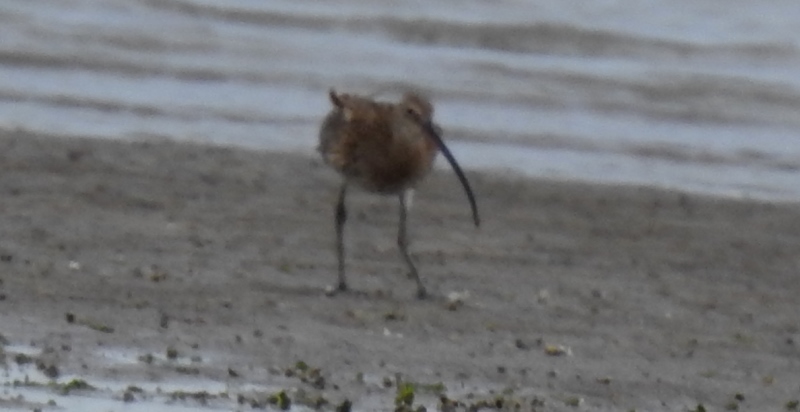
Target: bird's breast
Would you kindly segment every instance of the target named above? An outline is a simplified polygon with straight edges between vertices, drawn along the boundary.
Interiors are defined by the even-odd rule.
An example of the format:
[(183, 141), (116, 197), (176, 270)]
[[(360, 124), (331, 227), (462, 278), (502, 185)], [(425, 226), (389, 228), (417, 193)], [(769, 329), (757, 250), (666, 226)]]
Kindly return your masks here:
[(417, 124), (407, 123), (399, 127), (392, 121), (391, 114), (382, 106), (355, 107), (347, 113), (343, 110), (334, 110), (326, 117), (321, 128), (319, 149), (326, 163), (338, 171), (347, 179), (369, 191), (387, 194), (398, 193), (415, 185), (429, 173), (438, 150), (434, 143)]

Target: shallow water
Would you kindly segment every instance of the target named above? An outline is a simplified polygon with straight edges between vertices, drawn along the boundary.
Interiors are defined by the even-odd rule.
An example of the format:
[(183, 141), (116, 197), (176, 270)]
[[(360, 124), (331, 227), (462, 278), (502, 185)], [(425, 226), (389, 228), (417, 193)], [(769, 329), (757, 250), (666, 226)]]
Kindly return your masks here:
[[(206, 410), (211, 411), (227, 411), (237, 409), (252, 409), (249, 404), (241, 405), (237, 402), (237, 394), (257, 392), (272, 394), (284, 389), (276, 386), (225, 383), (201, 376), (182, 379), (139, 380), (135, 379), (110, 379), (94, 374), (77, 376), (65, 375), (51, 380), (32, 364), (19, 365), (10, 360), (19, 353), (34, 357), (41, 354), (41, 350), (26, 345), (9, 345), (3, 348), (10, 361), (0, 367), (0, 406), (6, 410), (31, 410), (32, 406), (50, 410), (89, 411), (99, 410), (108, 411), (118, 410), (131, 412), (138, 411), (172, 412)], [(96, 360), (107, 370), (140, 364), (136, 351), (125, 348), (105, 348), (96, 354)], [(74, 390), (65, 395), (56, 385), (64, 385), (74, 379), (81, 379), (94, 388), (87, 390)], [(131, 401), (123, 401), (123, 395), (131, 385), (139, 388)], [(191, 395), (204, 393), (209, 396), (205, 401), (194, 399)], [(292, 409), (303, 412), (311, 410), (301, 405), (295, 405)], [(186, 399), (175, 399), (173, 394), (185, 394)], [(167, 362), (164, 358), (155, 362)]]
[(800, 29), (800, 3), (784, 0), (762, 3), (711, 0), (645, 1), (602, 0), (597, 2), (441, 0), (387, 4), (353, 0), (335, 2), (238, 0), (223, 3), (207, 0), (20, 0), (0, 3), (0, 129), (21, 129), (56, 135), (83, 135), (124, 139), (164, 137), (277, 150), (300, 151), (313, 155), (317, 127), (329, 104), (325, 91), (330, 87), (394, 98), (405, 86), (424, 89), (435, 99), (437, 114), (456, 155), (467, 169), (504, 169), (536, 176), (665, 186), (735, 196), (800, 200)]
[[(251, 410), (265, 408), (251, 406), (248, 400), (239, 402), (239, 395), (244, 395), (245, 399), (262, 398), (283, 390), (292, 398), (298, 399), (298, 388), (277, 378), (274, 385), (227, 381), (223, 382), (200, 374), (195, 376), (178, 379), (161, 377), (156, 379), (116, 378), (103, 377), (103, 371), (119, 370), (128, 367), (140, 367), (144, 364), (137, 359), (139, 355), (137, 350), (121, 347), (106, 347), (97, 351), (93, 360), (101, 367), (82, 375), (63, 375), (53, 379), (49, 378), (32, 363), (18, 364), (13, 360), (18, 353), (36, 358), (42, 353), (41, 349), (25, 345), (15, 344), (2, 347), (8, 361), (0, 364), (0, 409), (28, 411), (34, 408), (45, 410), (89, 411), (124, 411), (128, 412), (147, 411), (159, 412)], [(383, 388), (383, 378), (376, 376), (364, 376), (365, 384), (376, 388), (376, 393), (354, 400), (353, 411), (390, 410), (391, 397), (377, 389)], [(77, 378), (91, 385), (91, 389), (70, 391), (64, 394), (60, 388)], [(416, 403), (435, 411), (438, 397), (430, 394), (421, 394)], [(475, 392), (497, 390), (491, 385), (470, 386), (466, 390), (461, 382), (462, 389), (452, 392), (458, 396), (469, 389)], [(158, 356), (154, 363), (174, 365), (187, 363)], [(315, 409), (295, 402), (292, 406), (291, 411), (307, 412)], [(124, 393), (131, 387), (138, 388), (130, 401), (124, 401)], [(202, 359), (205, 364), (214, 364), (214, 353), (204, 353)], [(326, 395), (341, 395), (329, 390)], [(267, 406), (266, 410), (278, 410)], [(460, 385), (450, 384), (454, 389)]]

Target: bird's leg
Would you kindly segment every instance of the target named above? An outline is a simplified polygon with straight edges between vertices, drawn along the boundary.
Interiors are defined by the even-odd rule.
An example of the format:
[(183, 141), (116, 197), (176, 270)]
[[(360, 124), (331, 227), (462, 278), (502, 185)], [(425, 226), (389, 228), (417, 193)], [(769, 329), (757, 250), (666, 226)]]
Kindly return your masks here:
[(403, 191), (399, 196), (400, 205), (399, 216), (399, 222), (397, 243), (402, 256), (408, 267), (410, 277), (415, 280), (417, 287), (417, 297), (420, 299), (427, 297), (427, 292), (419, 276), (416, 268), (408, 252), (407, 225), (407, 214), (412, 192), (411, 190)]
[(343, 182), (341, 186), (335, 212), (336, 238), (336, 243), (338, 262), (338, 283), (337, 288), (339, 291), (343, 291), (347, 290), (347, 286), (345, 274), (344, 232), (344, 226), (347, 219), (347, 214), (345, 202), (347, 183)]

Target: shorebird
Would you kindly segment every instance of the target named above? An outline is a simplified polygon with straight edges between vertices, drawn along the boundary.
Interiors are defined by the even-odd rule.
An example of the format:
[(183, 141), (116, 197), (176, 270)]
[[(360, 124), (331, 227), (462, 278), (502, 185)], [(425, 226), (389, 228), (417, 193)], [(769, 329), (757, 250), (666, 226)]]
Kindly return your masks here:
[(417, 93), (407, 92), (399, 103), (383, 102), (352, 94), (339, 94), (331, 88), (328, 95), (333, 106), (320, 127), (318, 149), (325, 163), (340, 173), (343, 178), (335, 208), (336, 246), (338, 262), (338, 291), (344, 291), (348, 288), (345, 272), (344, 226), (347, 218), (345, 201), (348, 187), (351, 183), (373, 193), (397, 196), (399, 201), (399, 217), (397, 243), (402, 257), (409, 271), (408, 275), (416, 282), (418, 299), (426, 298), (427, 292), (408, 251), (407, 220), (410, 199), (416, 185), (430, 173), (437, 153), (441, 152), (450, 164), (463, 187), (469, 201), (475, 226), (479, 227), (480, 221), (474, 196), (468, 180), (442, 139), (440, 129), (433, 121), (433, 107), (429, 100)]

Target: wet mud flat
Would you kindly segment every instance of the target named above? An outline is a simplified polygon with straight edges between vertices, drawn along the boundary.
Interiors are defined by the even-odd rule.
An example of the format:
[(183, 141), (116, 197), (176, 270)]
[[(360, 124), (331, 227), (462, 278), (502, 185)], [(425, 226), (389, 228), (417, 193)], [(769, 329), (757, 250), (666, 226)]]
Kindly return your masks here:
[(410, 216), (411, 250), (433, 299), (417, 301), (395, 246), (397, 213), (395, 200), (355, 193), (348, 199), (352, 216), (347, 228), (351, 293), (328, 298), (323, 290), (335, 281), (336, 262), (333, 248), (333, 206), (338, 178), (313, 157), (160, 141), (127, 142), (58, 138), (7, 131), (0, 133), (0, 377), (0, 408), (27, 410), (192, 410), (313, 409), (394, 410), (398, 407), (453, 410), (486, 409), (553, 411), (592, 410), (789, 410), (798, 409), (800, 357), (800, 206), (735, 199), (724, 199), (646, 188), (592, 185), (470, 173), (484, 220), (479, 231), (471, 226), (468, 206), (454, 176), (442, 170), (419, 188)]

